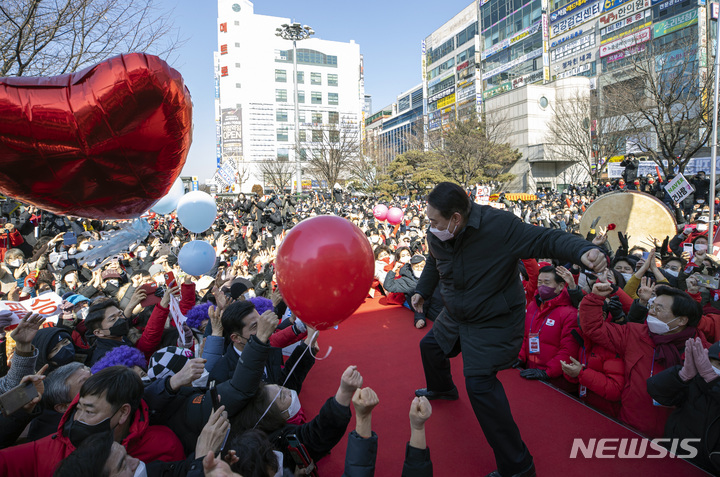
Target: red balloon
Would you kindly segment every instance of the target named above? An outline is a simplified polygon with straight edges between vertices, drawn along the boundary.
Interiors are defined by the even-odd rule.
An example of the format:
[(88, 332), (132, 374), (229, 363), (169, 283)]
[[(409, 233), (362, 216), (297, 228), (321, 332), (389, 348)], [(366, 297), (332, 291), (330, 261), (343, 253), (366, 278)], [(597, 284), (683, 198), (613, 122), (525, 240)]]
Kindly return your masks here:
[(334, 326), (346, 319), (363, 303), (371, 286), (374, 274), (374, 260), (372, 250), (365, 234), (351, 222), (336, 216), (317, 216), (303, 221), (292, 228), (279, 247), (275, 263), (279, 288), (286, 304), (302, 321), (321, 331)]
[(374, 216), (377, 220), (382, 221), (386, 219), (388, 211), (388, 207), (383, 204), (379, 204), (374, 207), (373, 212)]
[(179, 73), (157, 57), (140, 53), (132, 53), (114, 57), (77, 73), (45, 78), (12, 77), (0, 79), (0, 192), (55, 213), (101, 219), (122, 219), (138, 217), (167, 193), (183, 168), (191, 142), (192, 108), (190, 95)]
[(401, 223), (404, 214), (402, 210), (396, 207), (389, 208), (387, 215), (387, 222), (393, 225), (397, 225)]

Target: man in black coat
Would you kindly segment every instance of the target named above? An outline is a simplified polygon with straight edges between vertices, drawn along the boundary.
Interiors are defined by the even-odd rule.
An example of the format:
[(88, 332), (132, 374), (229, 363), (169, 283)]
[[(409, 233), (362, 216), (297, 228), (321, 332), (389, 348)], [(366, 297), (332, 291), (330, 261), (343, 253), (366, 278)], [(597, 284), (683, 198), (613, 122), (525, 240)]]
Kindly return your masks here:
[(430, 221), (428, 240), (430, 253), (412, 300), (413, 307), (419, 311), (436, 286), (440, 287), (445, 307), (419, 345), (428, 387), (416, 391), (416, 395), (434, 399), (458, 399), (458, 393), (451, 376), (449, 358), (456, 356), (462, 351), (468, 395), (479, 423), (495, 454), (498, 470), (489, 475), (493, 477), (536, 476), (533, 460), (513, 419), (505, 392), (496, 374), (516, 362), (523, 338), (526, 302), (518, 268), (519, 259), (556, 257), (564, 262), (581, 263), (599, 272), (607, 268), (607, 260), (601, 250), (581, 238), (563, 232), (525, 224), (512, 213), (472, 203), (463, 189), (454, 183), (442, 182), (428, 196), (427, 215)]

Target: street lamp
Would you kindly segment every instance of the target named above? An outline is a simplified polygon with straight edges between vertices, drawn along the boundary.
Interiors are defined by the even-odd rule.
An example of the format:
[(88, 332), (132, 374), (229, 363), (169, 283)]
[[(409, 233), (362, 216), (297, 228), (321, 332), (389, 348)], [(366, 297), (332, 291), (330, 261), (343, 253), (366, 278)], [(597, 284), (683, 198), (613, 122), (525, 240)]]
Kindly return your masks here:
[(280, 37), (286, 40), (292, 40), (293, 44), (293, 70), (294, 92), (294, 116), (295, 138), (295, 145), (294, 152), (296, 169), (295, 173), (296, 177), (297, 193), (301, 193), (301, 168), (299, 150), (299, 114), (298, 93), (297, 70), (297, 50), (296, 45), (298, 41), (306, 39), (315, 33), (313, 29), (307, 25), (302, 25), (294, 21), (292, 24), (283, 24), (276, 29), (276, 36)]

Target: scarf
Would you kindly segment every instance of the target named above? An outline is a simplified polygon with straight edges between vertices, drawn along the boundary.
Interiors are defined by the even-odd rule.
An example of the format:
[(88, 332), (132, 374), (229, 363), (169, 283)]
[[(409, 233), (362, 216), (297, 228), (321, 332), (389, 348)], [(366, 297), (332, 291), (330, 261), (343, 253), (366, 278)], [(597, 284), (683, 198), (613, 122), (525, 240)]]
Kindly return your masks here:
[(664, 369), (677, 365), (682, 364), (682, 359), (680, 349), (684, 347), (685, 343), (688, 338), (694, 338), (697, 334), (697, 329), (694, 327), (688, 327), (677, 333), (660, 335), (648, 332), (655, 345), (655, 361), (662, 365)]

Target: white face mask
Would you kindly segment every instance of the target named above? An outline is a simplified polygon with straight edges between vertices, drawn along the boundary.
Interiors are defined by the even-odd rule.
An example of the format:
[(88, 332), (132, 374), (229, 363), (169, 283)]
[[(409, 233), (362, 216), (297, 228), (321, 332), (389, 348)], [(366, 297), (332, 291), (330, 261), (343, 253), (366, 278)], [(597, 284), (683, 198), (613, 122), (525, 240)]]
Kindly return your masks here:
[(290, 390), (291, 396), (291, 401), (290, 405), (286, 411), (288, 414), (288, 419), (295, 417), (301, 409), (301, 404), (298, 396), (296, 390)]
[(399, 262), (405, 264), (409, 262), (411, 257), (403, 256), (399, 258)]
[(144, 462), (141, 461), (140, 460), (136, 469), (133, 477), (147, 477), (147, 471)]
[(621, 273), (621, 274), (627, 283), (630, 279), (633, 275), (634, 274), (628, 273)]
[(15, 259), (8, 262), (8, 264), (12, 267), (19, 267), (22, 265), (23, 261), (19, 259)]
[(89, 245), (86, 241), (85, 243), (83, 243), (78, 247), (80, 251), (86, 251), (89, 249)]
[(450, 224), (449, 222), (446, 230), (440, 230), (436, 228), (432, 227), (428, 230), (433, 234), (441, 241), (445, 241), (449, 240), (453, 238), (457, 228), (457, 224), (451, 233), (449, 230)]
[(256, 296), (254, 290), (249, 290), (243, 294), (246, 300), (250, 300), (248, 299), (253, 298)]
[(674, 276), (672, 277), (677, 277), (679, 273), (679, 271), (677, 271), (669, 269), (664, 269), (665, 272), (669, 275)]
[(164, 275), (159, 275), (153, 278), (153, 279), (159, 287), (165, 284), (165, 279)]
[(698, 252), (707, 252), (708, 248), (707, 244), (695, 244), (695, 251)]
[(141, 251), (138, 253), (138, 257), (141, 259), (145, 259), (147, 257), (148, 253), (147, 251)]
[(422, 274), (422, 270), (418, 271), (417, 270), (413, 270), (413, 275), (418, 279), (420, 278)]
[[(647, 323), (650, 332), (655, 333), (653, 334), (663, 335), (678, 328), (680, 326), (677, 326), (671, 329), (670, 330), (669, 323), (666, 323), (651, 315), (648, 315), (646, 323)], [(672, 320), (669, 322), (671, 323), (678, 319), (676, 318)]]

